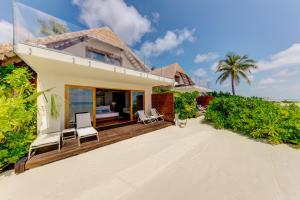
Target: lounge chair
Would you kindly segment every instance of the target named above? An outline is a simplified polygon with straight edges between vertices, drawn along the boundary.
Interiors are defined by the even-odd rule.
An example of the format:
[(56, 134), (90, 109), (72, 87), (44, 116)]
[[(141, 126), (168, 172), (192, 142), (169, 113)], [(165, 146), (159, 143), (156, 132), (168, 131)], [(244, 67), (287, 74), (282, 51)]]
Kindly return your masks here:
[(138, 116), (138, 122), (141, 122), (145, 124), (145, 125), (151, 123), (152, 123), (156, 120), (154, 119), (156, 118), (147, 116), (144, 110), (139, 110), (138, 112), (137, 110)]
[(161, 119), (163, 122), (164, 120), (163, 116), (165, 116), (160, 114), (159, 114), (157, 110), (154, 108), (153, 108), (149, 111), (151, 111), (151, 114), (156, 120)]
[(96, 136), (98, 141), (99, 141), (99, 137), (98, 132), (93, 126), (92, 128), (90, 113), (77, 113), (75, 114), (76, 124), (76, 130), (78, 137), (78, 146), (82, 145), (81, 144), (80, 140), (83, 138), (94, 136)]
[(202, 113), (205, 113), (206, 112), (206, 108), (199, 104), (200, 105), (197, 105), (198, 110)]
[(30, 158), (32, 150), (40, 148), (47, 146), (56, 145), (57, 143), (58, 147), (58, 151), (60, 151), (61, 147), (61, 132), (52, 132), (54, 133), (40, 134), (39, 134), (35, 140), (31, 143), (28, 154), (28, 161)]

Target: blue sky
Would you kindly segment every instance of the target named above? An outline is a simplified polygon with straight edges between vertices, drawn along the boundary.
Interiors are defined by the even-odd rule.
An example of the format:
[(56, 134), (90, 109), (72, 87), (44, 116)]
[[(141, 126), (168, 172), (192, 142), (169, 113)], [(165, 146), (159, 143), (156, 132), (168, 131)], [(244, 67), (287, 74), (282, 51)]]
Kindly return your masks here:
[[(212, 89), (229, 91), (230, 87), (228, 83), (221, 85), (215, 83), (217, 76), (213, 71), (214, 65), (218, 60), (223, 58), (226, 53), (231, 51), (241, 54), (246, 54), (257, 61), (260, 69), (251, 75), (252, 81), (251, 87), (242, 82), (238, 88), (237, 94), (249, 96), (253, 95), (267, 97), (275, 99), (300, 99), (300, 39), (300, 0), (294, 0), (187, 0), (183, 1), (167, 0), (154, 0), (150, 2), (146, 0), (116, 0), (112, 1), (98, 0), (75, 0), (71, 1), (63, 0), (47, 0), (41, 1), (35, 0), (20, 0), (19, 2), (48, 13), (62, 19), (83, 27), (93, 27), (108, 25), (117, 33), (152, 66), (162, 66), (177, 62), (200, 84), (204, 85), (208, 84)], [(12, 15), (11, 0), (0, 0), (0, 43), (10, 38), (8, 34), (10, 30), (9, 26), (12, 21)]]

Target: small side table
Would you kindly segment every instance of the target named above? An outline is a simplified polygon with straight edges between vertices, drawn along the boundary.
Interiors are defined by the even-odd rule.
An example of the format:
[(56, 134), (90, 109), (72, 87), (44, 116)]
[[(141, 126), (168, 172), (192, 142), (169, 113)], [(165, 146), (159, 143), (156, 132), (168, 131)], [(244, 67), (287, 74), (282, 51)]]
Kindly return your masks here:
[(71, 139), (76, 139), (76, 129), (74, 128), (70, 128), (68, 129), (64, 129), (62, 132), (62, 141), (64, 145), (64, 141)]

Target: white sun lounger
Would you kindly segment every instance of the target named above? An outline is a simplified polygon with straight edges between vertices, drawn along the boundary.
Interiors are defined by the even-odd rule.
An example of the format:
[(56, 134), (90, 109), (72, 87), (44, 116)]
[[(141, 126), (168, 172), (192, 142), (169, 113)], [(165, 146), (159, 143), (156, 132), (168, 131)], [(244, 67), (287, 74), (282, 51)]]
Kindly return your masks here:
[(202, 113), (205, 113), (206, 112), (206, 108), (199, 104), (200, 105), (197, 105), (198, 110)]
[(154, 117), (150, 117), (146, 115), (144, 110), (139, 110), (138, 112), (137, 110), (138, 116), (138, 122), (141, 122), (145, 124), (145, 125), (151, 123), (152, 123), (156, 120), (155, 119)]
[(80, 140), (83, 138), (94, 136), (96, 136), (98, 141), (99, 141), (99, 137), (98, 132), (93, 126), (92, 128), (90, 113), (79, 113), (75, 115), (76, 119), (76, 131), (78, 135), (78, 146), (82, 145), (81, 144)]
[(58, 151), (60, 151), (61, 145), (61, 132), (53, 132), (55, 133), (39, 134), (37, 137), (31, 144), (29, 149), (28, 156), (28, 161), (30, 158), (32, 150), (40, 148), (47, 146), (56, 145), (57, 143), (58, 147)]
[(161, 119), (163, 122), (164, 120), (163, 116), (165, 116), (160, 114), (159, 114), (157, 110), (154, 108), (153, 108), (149, 111), (151, 111), (151, 114), (156, 120)]

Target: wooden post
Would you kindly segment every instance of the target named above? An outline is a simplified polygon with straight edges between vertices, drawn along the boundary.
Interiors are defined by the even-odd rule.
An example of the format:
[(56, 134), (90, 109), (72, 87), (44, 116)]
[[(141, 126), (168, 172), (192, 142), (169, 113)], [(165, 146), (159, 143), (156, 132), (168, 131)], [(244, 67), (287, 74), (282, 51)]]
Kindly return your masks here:
[(93, 91), (93, 127), (96, 128), (96, 89), (94, 86)]
[(132, 90), (128, 91), (130, 92), (130, 122), (134, 121), (133, 120), (133, 109), (132, 96)]

